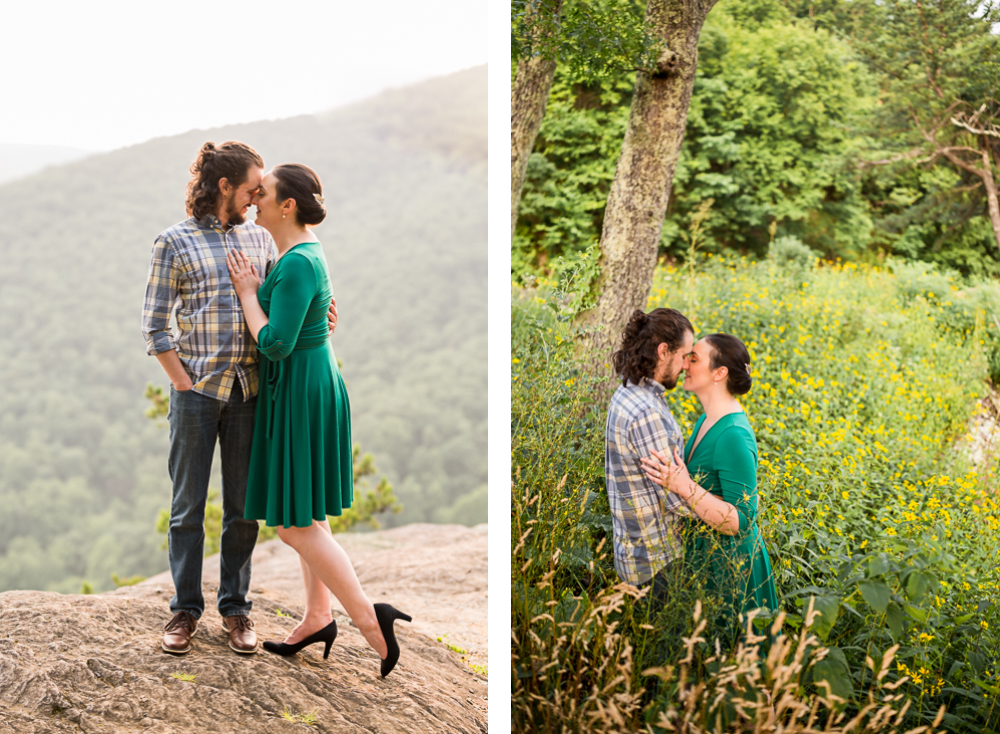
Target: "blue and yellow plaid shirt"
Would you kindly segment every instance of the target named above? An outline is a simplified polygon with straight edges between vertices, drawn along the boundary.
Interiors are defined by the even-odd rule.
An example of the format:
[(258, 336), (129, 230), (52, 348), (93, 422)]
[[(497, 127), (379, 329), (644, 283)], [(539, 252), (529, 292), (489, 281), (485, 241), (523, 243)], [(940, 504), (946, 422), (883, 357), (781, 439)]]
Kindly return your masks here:
[(683, 554), (679, 520), (691, 514), (682, 498), (651, 481), (642, 469), (641, 457), (651, 457), (653, 449), (662, 451), (672, 458), (675, 447), (683, 454), (684, 446), (682, 436), (664, 395), (664, 386), (644, 377), (639, 384), (630, 383), (618, 387), (610, 402), (606, 427), (606, 481), (613, 527), (614, 564), (618, 574), (625, 582), (635, 585), (646, 583), (662, 568)]
[[(227, 250), (241, 250), (254, 264), (263, 279), (276, 254), (273, 240), (265, 229), (250, 223), (224, 229), (213, 214), (199, 220), (190, 218), (165, 230), (154, 241), (142, 315), (142, 331), (150, 356), (174, 349), (192, 380), (194, 392), (228, 402), (235, 380), (239, 380), (245, 400), (256, 395), (258, 389), (257, 348), (246, 323), (240, 302), (232, 285), (226, 262)], [(176, 308), (177, 335), (170, 328), (170, 317)]]

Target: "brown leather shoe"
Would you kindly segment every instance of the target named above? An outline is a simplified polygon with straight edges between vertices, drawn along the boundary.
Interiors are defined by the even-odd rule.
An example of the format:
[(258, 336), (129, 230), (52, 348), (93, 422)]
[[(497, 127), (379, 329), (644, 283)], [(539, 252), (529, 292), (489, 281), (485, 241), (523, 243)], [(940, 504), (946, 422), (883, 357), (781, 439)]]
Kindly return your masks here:
[(182, 654), (189, 652), (191, 648), (190, 639), (196, 634), (198, 622), (193, 615), (185, 611), (178, 611), (165, 627), (165, 631), (161, 645), (162, 650), (169, 653)]
[(258, 652), (258, 642), (256, 634), (253, 630), (253, 623), (247, 615), (235, 615), (234, 616), (224, 617), (222, 622), (223, 630), (229, 634), (229, 647), (236, 652), (244, 654), (252, 654)]

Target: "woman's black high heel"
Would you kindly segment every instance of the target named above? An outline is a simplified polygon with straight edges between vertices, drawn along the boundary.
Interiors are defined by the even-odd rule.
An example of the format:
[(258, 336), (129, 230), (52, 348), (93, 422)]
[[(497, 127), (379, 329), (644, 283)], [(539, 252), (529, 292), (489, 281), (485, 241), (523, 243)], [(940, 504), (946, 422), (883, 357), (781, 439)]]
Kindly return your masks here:
[(284, 656), (290, 656), (295, 654), (305, 647), (316, 642), (325, 642), (325, 647), (323, 658), (327, 659), (332, 645), (337, 635), (337, 626), (335, 620), (324, 628), (296, 643), (290, 645), (280, 642), (264, 641), (263, 645), (264, 649), (276, 654)]
[(395, 636), (393, 626), (394, 621), (398, 619), (408, 622), (412, 621), (411, 617), (397, 610), (389, 604), (377, 603), (373, 605), (380, 628), (387, 646), (387, 657), (381, 661), (381, 674), (383, 678), (395, 667), (399, 657), (399, 648)]

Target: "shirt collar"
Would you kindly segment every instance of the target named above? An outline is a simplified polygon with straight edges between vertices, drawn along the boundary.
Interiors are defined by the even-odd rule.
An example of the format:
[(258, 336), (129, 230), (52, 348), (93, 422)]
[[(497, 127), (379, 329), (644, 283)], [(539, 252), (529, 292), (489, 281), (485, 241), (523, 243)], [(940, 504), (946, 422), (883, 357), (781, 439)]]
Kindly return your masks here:
[(665, 395), (666, 389), (662, 384), (650, 378), (644, 377), (640, 379), (639, 387), (648, 392), (660, 398), (665, 400)]
[(224, 232), (229, 232), (236, 228), (237, 225), (230, 223), (225, 227), (223, 227), (218, 217), (213, 213), (209, 213), (199, 219), (195, 220), (198, 225), (203, 228), (208, 228), (220, 230)]

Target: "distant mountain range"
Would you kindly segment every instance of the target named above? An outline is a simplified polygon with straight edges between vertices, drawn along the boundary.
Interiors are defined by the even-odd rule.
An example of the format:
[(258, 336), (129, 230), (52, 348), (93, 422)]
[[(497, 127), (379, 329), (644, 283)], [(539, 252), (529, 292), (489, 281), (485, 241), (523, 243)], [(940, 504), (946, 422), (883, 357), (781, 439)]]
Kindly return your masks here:
[(0, 143), (0, 185), (38, 172), (49, 166), (64, 164), (94, 154), (94, 151), (71, 147), (41, 145)]
[(184, 191), (191, 163), (203, 141), (243, 140), (258, 149), (267, 165), (300, 161), (314, 167), (322, 178), (329, 217), (316, 231), (326, 250), (341, 316), (333, 341), (351, 396), (355, 438), (393, 482), (406, 509), (387, 524), (415, 521), (478, 523), (486, 520), (486, 196), (487, 74), (485, 65), (399, 90), (329, 113), (239, 125), (163, 138), (43, 170), (0, 186), (0, 503), (0, 591), (37, 578), (29, 587), (69, 590), (82, 579), (104, 588), (110, 573), (143, 575), (161, 570), (166, 557), (153, 530), (157, 509), (169, 507), (170, 488), (166, 475), (166, 430), (144, 418), (146, 382), (168, 385), (154, 358), (146, 356), (138, 322), (151, 247), (156, 234), (184, 217)]

